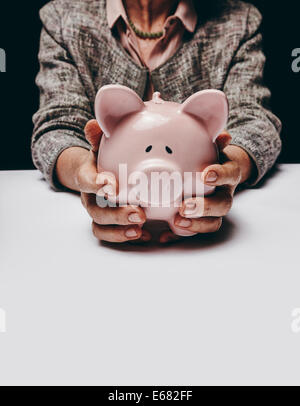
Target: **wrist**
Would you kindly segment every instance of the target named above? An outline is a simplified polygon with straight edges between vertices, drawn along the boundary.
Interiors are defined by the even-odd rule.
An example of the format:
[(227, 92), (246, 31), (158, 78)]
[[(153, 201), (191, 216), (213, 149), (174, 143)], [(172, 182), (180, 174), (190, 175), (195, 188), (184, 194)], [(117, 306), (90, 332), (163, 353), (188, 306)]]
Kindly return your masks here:
[(82, 165), (87, 159), (89, 152), (87, 149), (80, 147), (71, 147), (64, 150), (58, 157), (55, 169), (56, 177), (59, 183), (68, 188), (72, 190), (78, 191), (77, 180), (77, 176), (79, 169)]
[(241, 177), (240, 184), (244, 183), (253, 177), (255, 172), (255, 165), (252, 159), (246, 151), (242, 148), (238, 146), (232, 145), (228, 145), (223, 151), (223, 153), (228, 160), (233, 161), (234, 161), (239, 165), (241, 173)]

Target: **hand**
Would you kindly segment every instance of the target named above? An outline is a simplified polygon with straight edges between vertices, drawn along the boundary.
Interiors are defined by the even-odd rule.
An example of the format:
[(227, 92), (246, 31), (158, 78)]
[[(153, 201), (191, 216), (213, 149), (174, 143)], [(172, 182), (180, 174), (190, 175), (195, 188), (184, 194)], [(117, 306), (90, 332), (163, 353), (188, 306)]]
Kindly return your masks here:
[(103, 241), (120, 243), (135, 240), (148, 241), (152, 238), (148, 232), (141, 229), (146, 220), (144, 212), (141, 208), (133, 206), (110, 208), (111, 207), (103, 208), (99, 207), (96, 202), (96, 195), (100, 189), (107, 185), (109, 178), (109, 185), (116, 190), (118, 186), (113, 175), (106, 172), (106, 176), (102, 176), (104, 171), (99, 174), (97, 171), (97, 154), (102, 132), (96, 121), (92, 120), (87, 125), (85, 129), (86, 138), (90, 141), (93, 148), (91, 152), (81, 148), (70, 148), (64, 151), (60, 156), (57, 163), (56, 171), (58, 179), (65, 187), (81, 192), (81, 200), (83, 205), (93, 220), (92, 226), (93, 232), (96, 238)]
[[(175, 220), (175, 224), (180, 228), (198, 234), (215, 233), (221, 228), (223, 217), (228, 214), (232, 206), (234, 194), (238, 185), (248, 180), (251, 176), (254, 170), (254, 165), (250, 157), (242, 148), (232, 145), (222, 144), (222, 136), (219, 140), (219, 148), (222, 152), (225, 163), (210, 166), (205, 169), (202, 175), (203, 182), (207, 185), (217, 187), (216, 191), (212, 196), (191, 198), (184, 201)], [(161, 242), (169, 242), (180, 238), (176, 236), (171, 232), (166, 232), (161, 237)]]

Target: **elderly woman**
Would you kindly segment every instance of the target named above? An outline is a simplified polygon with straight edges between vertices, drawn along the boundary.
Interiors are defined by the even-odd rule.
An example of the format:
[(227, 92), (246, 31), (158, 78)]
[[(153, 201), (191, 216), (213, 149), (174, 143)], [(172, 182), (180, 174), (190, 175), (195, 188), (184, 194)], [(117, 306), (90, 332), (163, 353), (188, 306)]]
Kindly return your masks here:
[[(36, 81), (40, 89), (40, 108), (34, 117), (34, 130), (32, 148), (34, 163), (53, 187), (58, 190), (62, 188), (80, 192), (83, 204), (93, 219), (93, 232), (98, 239), (113, 242), (136, 240), (148, 241), (152, 236), (143, 228), (146, 216), (140, 207), (101, 208), (97, 206), (95, 194), (103, 185), (96, 184), (96, 149), (102, 133), (93, 116), (93, 105), (97, 90), (103, 85), (117, 83), (130, 87), (145, 100), (150, 100), (154, 91), (159, 91), (165, 100), (182, 102), (195, 92), (209, 88), (219, 89), (225, 92), (229, 100), (230, 114), (227, 130), (233, 139), (229, 145), (220, 138), (219, 147), (223, 152), (222, 164), (206, 168), (203, 177), (206, 184), (217, 186), (217, 192), (208, 198), (196, 197), (184, 202), (175, 224), (196, 233), (210, 233), (219, 230), (223, 218), (230, 210), (234, 193), (239, 184), (256, 185), (274, 164), (281, 150), (280, 130), (282, 125), (269, 109), (270, 91), (263, 85), (263, 74), (265, 58), (261, 48), (262, 37), (260, 32), (261, 16), (254, 6), (240, 1), (187, 0), (53, 0), (42, 9), (40, 14), (43, 25), (39, 57), (41, 67)], [(192, 206), (199, 207), (199, 214), (190, 218), (185, 209)], [(176, 237), (169, 231), (162, 233), (160, 240), (164, 243)]]

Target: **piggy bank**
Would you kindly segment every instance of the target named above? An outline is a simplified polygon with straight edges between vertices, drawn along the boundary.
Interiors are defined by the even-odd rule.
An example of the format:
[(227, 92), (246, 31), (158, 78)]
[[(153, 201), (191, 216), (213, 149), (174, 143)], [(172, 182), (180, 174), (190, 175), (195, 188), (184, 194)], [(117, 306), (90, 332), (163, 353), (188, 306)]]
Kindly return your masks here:
[(176, 227), (174, 220), (184, 198), (207, 195), (214, 193), (214, 188), (204, 185), (201, 180), (201, 173), (207, 166), (218, 162), (218, 150), (216, 142), (218, 136), (226, 126), (228, 115), (228, 102), (224, 93), (216, 90), (205, 90), (194, 94), (182, 104), (162, 100), (159, 92), (154, 93), (152, 101), (144, 102), (132, 89), (119, 85), (108, 85), (100, 88), (95, 101), (95, 112), (96, 118), (104, 133), (100, 144), (98, 156), (98, 171), (102, 169), (115, 175), (119, 183), (117, 201), (118, 205), (138, 205), (144, 208), (147, 220), (166, 221), (173, 232), (180, 236), (192, 236), (191, 232)]

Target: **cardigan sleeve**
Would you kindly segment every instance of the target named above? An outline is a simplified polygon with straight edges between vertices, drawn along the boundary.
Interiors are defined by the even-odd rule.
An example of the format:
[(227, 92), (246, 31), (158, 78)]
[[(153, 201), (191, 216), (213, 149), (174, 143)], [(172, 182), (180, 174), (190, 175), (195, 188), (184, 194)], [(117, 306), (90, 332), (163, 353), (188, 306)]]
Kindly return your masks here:
[(63, 43), (61, 36), (61, 20), (52, 1), (42, 9), (40, 14), (43, 25), (41, 36), (39, 56), (40, 68), (36, 81), (40, 91), (40, 106), (38, 111), (33, 117), (34, 129), (32, 139), (32, 155), (35, 166), (42, 172), (45, 178), (53, 188), (57, 190), (62, 188), (55, 178), (55, 168), (58, 157), (64, 150), (70, 147), (81, 147), (87, 149), (91, 148), (84, 136), (84, 127), (88, 120), (93, 118), (92, 109), (83, 87), (78, 70)]
[(262, 36), (260, 30), (261, 22), (262, 18), (259, 12), (254, 6), (250, 5), (245, 36), (233, 60), (224, 88), (224, 90), (228, 97), (230, 110), (230, 115), (227, 129), (232, 137), (232, 144), (243, 148), (251, 157), (256, 165), (257, 171), (255, 178), (249, 182), (252, 186), (256, 185), (272, 167), (280, 154), (282, 145), (280, 136), (281, 128), (281, 121), (270, 111), (270, 99), (271, 95), (269, 89), (263, 84), (263, 75), (265, 63), (265, 56), (262, 50)]

